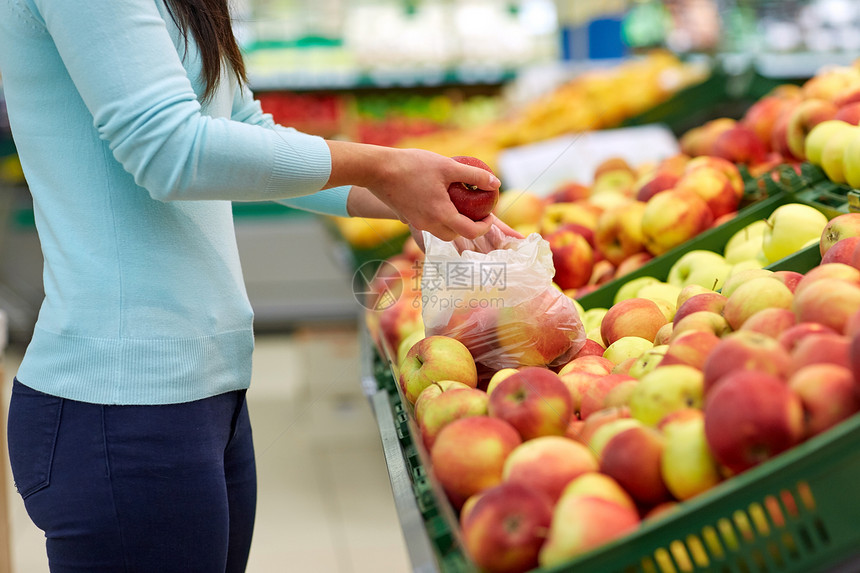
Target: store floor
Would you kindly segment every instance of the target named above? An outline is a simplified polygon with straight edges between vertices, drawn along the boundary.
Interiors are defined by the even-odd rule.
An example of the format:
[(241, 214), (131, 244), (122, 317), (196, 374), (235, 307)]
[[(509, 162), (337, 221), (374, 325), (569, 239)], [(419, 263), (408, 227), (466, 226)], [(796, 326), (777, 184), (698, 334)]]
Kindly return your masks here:
[[(393, 500), (376, 424), (368, 402), (360, 391), (358, 342), (355, 329), (348, 326), (301, 329), (292, 334), (266, 334), (257, 336), (252, 385), (248, 397), (258, 464), (259, 495), (256, 527), (247, 573), (314, 572), (329, 573), (396, 572), (410, 570), (405, 547)], [(4, 479), (10, 505), (12, 573), (47, 573), (43, 534), (30, 523), (8, 476)], [(14, 349), (6, 354), (6, 377), (2, 395), (5, 414), (10, 385), (19, 357)]]

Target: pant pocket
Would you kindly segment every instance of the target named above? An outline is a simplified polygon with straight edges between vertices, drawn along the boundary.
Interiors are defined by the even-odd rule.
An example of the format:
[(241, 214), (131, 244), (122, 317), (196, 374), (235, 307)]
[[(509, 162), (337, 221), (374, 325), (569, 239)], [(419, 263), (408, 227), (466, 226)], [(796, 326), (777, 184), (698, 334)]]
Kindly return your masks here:
[(10, 400), (7, 433), (10, 466), (17, 491), (24, 499), (49, 485), (54, 451), (62, 413), (63, 399), (43, 393), (25, 386), (15, 379)]

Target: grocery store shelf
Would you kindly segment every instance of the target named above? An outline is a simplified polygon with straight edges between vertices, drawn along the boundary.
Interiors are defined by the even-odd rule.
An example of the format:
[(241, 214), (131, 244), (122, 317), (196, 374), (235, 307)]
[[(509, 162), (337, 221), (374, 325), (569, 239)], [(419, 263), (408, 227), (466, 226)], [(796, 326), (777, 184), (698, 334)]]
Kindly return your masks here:
[(510, 81), (516, 77), (516, 72), (502, 67), (486, 66), (471, 66), (452, 69), (425, 68), (421, 69), (383, 69), (366, 72), (354, 70), (323, 70), (286, 72), (282, 71), (249, 70), (249, 84), (255, 92), (270, 91), (332, 91), (361, 89), (428, 88), (455, 86), (486, 86), (499, 85)]
[(389, 473), (395, 505), (401, 524), (413, 571), (421, 573), (437, 573), (439, 569), (424, 524), (424, 519), (418, 507), (409, 474), (399, 442), (387, 391), (379, 390), (372, 396), (371, 400), (378, 425), (385, 458)]

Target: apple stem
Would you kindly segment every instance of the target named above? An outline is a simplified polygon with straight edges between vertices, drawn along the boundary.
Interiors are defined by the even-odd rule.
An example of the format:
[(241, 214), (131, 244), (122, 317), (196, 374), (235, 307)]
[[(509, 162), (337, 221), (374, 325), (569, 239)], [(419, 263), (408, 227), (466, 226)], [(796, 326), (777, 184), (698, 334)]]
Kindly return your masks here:
[(478, 186), (476, 185), (472, 185), (463, 183), (464, 186), (468, 189), (473, 191), (478, 190)]

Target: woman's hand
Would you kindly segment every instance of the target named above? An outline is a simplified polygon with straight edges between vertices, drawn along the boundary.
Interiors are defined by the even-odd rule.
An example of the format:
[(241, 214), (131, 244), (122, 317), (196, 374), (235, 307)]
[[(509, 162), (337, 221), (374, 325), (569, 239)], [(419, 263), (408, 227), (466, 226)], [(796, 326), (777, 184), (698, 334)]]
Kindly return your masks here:
[(398, 218), (417, 230), (425, 230), (443, 240), (450, 241), (460, 237), (474, 239), (486, 233), (497, 219), (491, 216), (481, 221), (473, 221), (458, 212), (448, 196), (447, 190), (450, 183), (461, 182), (484, 189), (498, 189), (501, 183), (495, 176), (483, 169), (464, 165), (450, 158), (429, 151), (414, 149), (399, 149), (342, 142), (328, 142), (332, 152), (332, 172), (327, 187), (353, 183), (365, 187), (394, 213)]

